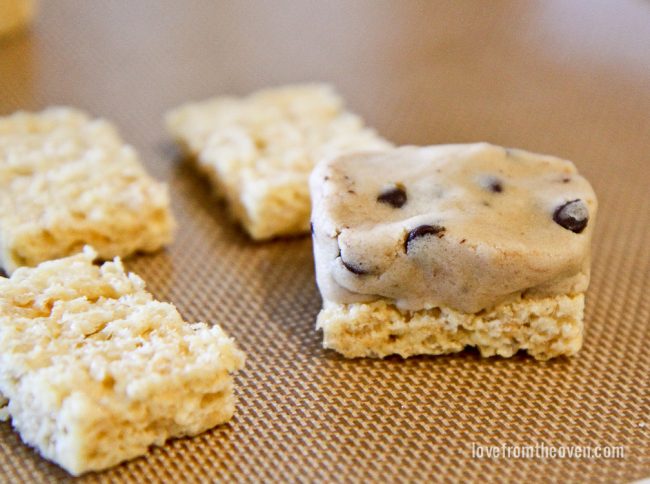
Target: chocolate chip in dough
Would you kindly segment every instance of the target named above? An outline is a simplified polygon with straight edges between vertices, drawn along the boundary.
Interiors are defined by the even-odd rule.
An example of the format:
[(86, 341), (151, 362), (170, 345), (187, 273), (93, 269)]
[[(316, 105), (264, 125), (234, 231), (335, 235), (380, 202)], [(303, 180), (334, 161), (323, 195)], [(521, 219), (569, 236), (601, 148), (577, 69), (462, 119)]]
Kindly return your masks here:
[(492, 192), (497, 193), (501, 193), (503, 190), (503, 186), (501, 182), (497, 179), (493, 179), (488, 186), (488, 187)]
[(480, 183), (484, 188), (494, 193), (499, 193), (503, 192), (504, 188), (503, 183), (500, 179), (494, 176), (485, 177)]
[(589, 217), (588, 209), (585, 203), (579, 199), (569, 201), (558, 207), (553, 214), (553, 220), (562, 227), (575, 233), (581, 233), (587, 225)]
[(364, 275), (369, 273), (358, 266), (344, 261), (341, 257), (341, 261), (343, 265), (346, 269), (354, 274), (359, 275)]
[(407, 201), (407, 196), (405, 188), (401, 184), (397, 184), (383, 191), (377, 198), (377, 202), (388, 204), (395, 208), (401, 208)]
[(408, 253), (409, 245), (412, 241), (418, 238), (428, 235), (435, 235), (440, 238), (444, 235), (445, 227), (437, 225), (421, 225), (410, 231), (407, 236), (404, 243), (404, 248), (406, 253)]

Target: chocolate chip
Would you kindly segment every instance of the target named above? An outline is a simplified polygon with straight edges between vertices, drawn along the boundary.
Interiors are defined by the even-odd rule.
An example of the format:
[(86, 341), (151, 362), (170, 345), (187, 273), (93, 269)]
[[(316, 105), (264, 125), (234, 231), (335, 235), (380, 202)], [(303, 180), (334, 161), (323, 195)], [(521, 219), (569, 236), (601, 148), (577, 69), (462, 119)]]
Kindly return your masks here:
[(345, 261), (341, 258), (341, 261), (344, 267), (349, 271), (357, 275), (364, 275), (369, 273), (358, 266)]
[(570, 178), (566, 177), (562, 179), (562, 182), (564, 183), (568, 183), (572, 180)]
[(481, 186), (486, 189), (494, 193), (501, 193), (504, 189), (503, 183), (498, 177), (494, 176), (485, 176), (480, 182)]
[(488, 187), (491, 191), (496, 193), (500, 193), (503, 191), (503, 187), (502, 183), (498, 180), (494, 179), (495, 180), (491, 180), (490, 185), (489, 183)]
[(562, 227), (575, 233), (581, 233), (587, 225), (589, 217), (588, 209), (585, 203), (579, 199), (569, 201), (560, 206), (554, 211), (553, 220)]
[(428, 235), (436, 235), (440, 238), (444, 235), (445, 227), (437, 225), (421, 225), (410, 231), (407, 236), (404, 243), (404, 248), (406, 253), (408, 253), (409, 245), (412, 241), (418, 238)]
[(390, 205), (395, 208), (401, 208), (407, 201), (407, 195), (405, 190), (403, 186), (398, 184), (384, 191), (377, 197), (377, 201), (381, 203), (385, 203)]

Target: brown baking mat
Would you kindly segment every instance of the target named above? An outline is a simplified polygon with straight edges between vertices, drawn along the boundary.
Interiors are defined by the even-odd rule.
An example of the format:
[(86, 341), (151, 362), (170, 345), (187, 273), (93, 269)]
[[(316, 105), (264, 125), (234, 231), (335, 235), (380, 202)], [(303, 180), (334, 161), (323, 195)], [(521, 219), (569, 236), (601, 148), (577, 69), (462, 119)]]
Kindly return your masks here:
[[(159, 254), (129, 258), (126, 266), (140, 274), (156, 297), (174, 302), (187, 319), (221, 323), (248, 355), (247, 367), (237, 378), (238, 409), (232, 422), (195, 438), (175, 440), (145, 456), (105, 472), (84, 476), (86, 482), (313, 481), (549, 481), (627, 482), (650, 475), (650, 333), (650, 51), (650, 9), (645, 2), (621, 1), (610, 7), (588, 0), (568, 2), (496, 1), (487, 12), (483, 1), (449, 2), (278, 2), (72, 1), (46, 1), (33, 33), (0, 44), (0, 114), (58, 103), (75, 105), (115, 121), (154, 175), (169, 182), (179, 226), (175, 245)], [(601, 207), (595, 235), (593, 277), (587, 300), (585, 346), (577, 357), (540, 363), (522, 355), (482, 360), (471, 350), (455, 356), (349, 361), (321, 348), (321, 336), (313, 328), (320, 301), (314, 282), (310, 240), (302, 238), (255, 245), (229, 223), (224, 209), (212, 199), (204, 181), (178, 159), (161, 126), (162, 111), (186, 100), (223, 92), (244, 93), (258, 87), (302, 79), (331, 80), (354, 107), (385, 136), (398, 143), (430, 143), (487, 140), (572, 158), (594, 185)], [(68, 475), (21, 443), (9, 424), (0, 424), (0, 482), (65, 481)], [(473, 459), (472, 445), (625, 446), (624, 459)]]

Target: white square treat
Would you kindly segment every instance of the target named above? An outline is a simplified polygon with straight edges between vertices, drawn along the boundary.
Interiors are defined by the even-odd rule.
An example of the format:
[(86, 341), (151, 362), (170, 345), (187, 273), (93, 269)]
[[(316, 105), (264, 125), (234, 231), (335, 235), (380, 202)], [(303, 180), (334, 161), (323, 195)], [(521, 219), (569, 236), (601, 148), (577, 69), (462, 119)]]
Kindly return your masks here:
[(86, 244), (93, 245), (102, 259), (110, 259), (116, 256), (126, 256), (136, 251), (154, 251), (171, 241), (174, 226), (167, 187), (151, 178), (143, 168), (134, 149), (123, 142), (112, 124), (100, 119), (92, 120), (85, 114), (72, 108), (51, 108), (39, 113), (18, 112), (0, 119), (0, 265), (9, 273), (21, 266), (33, 266), (43, 261), (76, 253)]
[(197, 434), (230, 419), (234, 412), (233, 379), (231, 374), (243, 366), (244, 356), (218, 326), (185, 322), (172, 304), (155, 301), (145, 289), (143, 280), (133, 274), (125, 274), (120, 259), (97, 266), (93, 265), (94, 251), (87, 247), (83, 253), (62, 259), (45, 262), (34, 268), (20, 267), (9, 279), (0, 277), (0, 400), (5, 399), (4, 418), (9, 417), (24, 442), (34, 447), (44, 456), (76, 475), (87, 471), (103, 469), (145, 453), (150, 445), (162, 445), (168, 438)]
[(267, 239), (277, 236), (307, 233), (309, 228), (310, 204), (308, 182), (309, 174), (318, 161), (349, 151), (384, 149), (391, 146), (363, 124), (359, 117), (344, 110), (343, 101), (330, 86), (317, 84), (292, 86), (263, 90), (243, 98), (219, 97), (199, 103), (184, 105), (168, 113), (166, 120), (169, 131), (193, 158), (199, 167), (210, 179), (218, 194), (225, 198), (233, 215), (254, 239)]

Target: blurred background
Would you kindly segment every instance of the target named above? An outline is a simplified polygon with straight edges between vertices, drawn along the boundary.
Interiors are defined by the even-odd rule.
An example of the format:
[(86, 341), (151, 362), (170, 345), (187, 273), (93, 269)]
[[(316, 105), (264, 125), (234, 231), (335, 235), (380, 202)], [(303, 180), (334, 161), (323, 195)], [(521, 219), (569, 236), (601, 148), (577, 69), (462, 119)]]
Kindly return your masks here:
[[(0, 108), (3, 114), (19, 108), (36, 109), (52, 103), (72, 104), (115, 120), (140, 149), (163, 137), (160, 118), (164, 110), (188, 100), (198, 100), (222, 93), (243, 94), (264, 86), (311, 80), (332, 82), (367, 121), (393, 142), (421, 144), (483, 140), (555, 154), (576, 160), (577, 164), (620, 158), (621, 153), (648, 146), (650, 102), (650, 3), (639, 0), (555, 0), (441, 1), (333, 0), (275, 1), (145, 0), (131, 1), (43, 0), (31, 31), (4, 39), (0, 45)], [(145, 122), (149, 129), (136, 129)]]
[[(650, 177), (650, 2), (639, 0), (468, 0), (448, 1), (330, 0), (218, 1), (206, 0), (113, 0), (109, 2), (84, 0), (49, 0), (39, 2), (33, 26), (0, 39), (0, 114), (54, 104), (70, 104), (115, 121), (128, 141), (137, 147), (153, 174), (167, 180), (172, 174), (176, 152), (163, 129), (162, 113), (184, 102), (224, 94), (244, 94), (262, 87), (304, 81), (332, 82), (355, 111), (386, 138), (400, 145), (485, 141), (547, 153), (573, 160), (607, 203), (609, 185), (618, 184), (620, 190), (643, 190)], [(0, 0), (0, 8), (21, 4), (32, 5), (35, 0)], [(641, 218), (642, 204), (626, 207)]]

